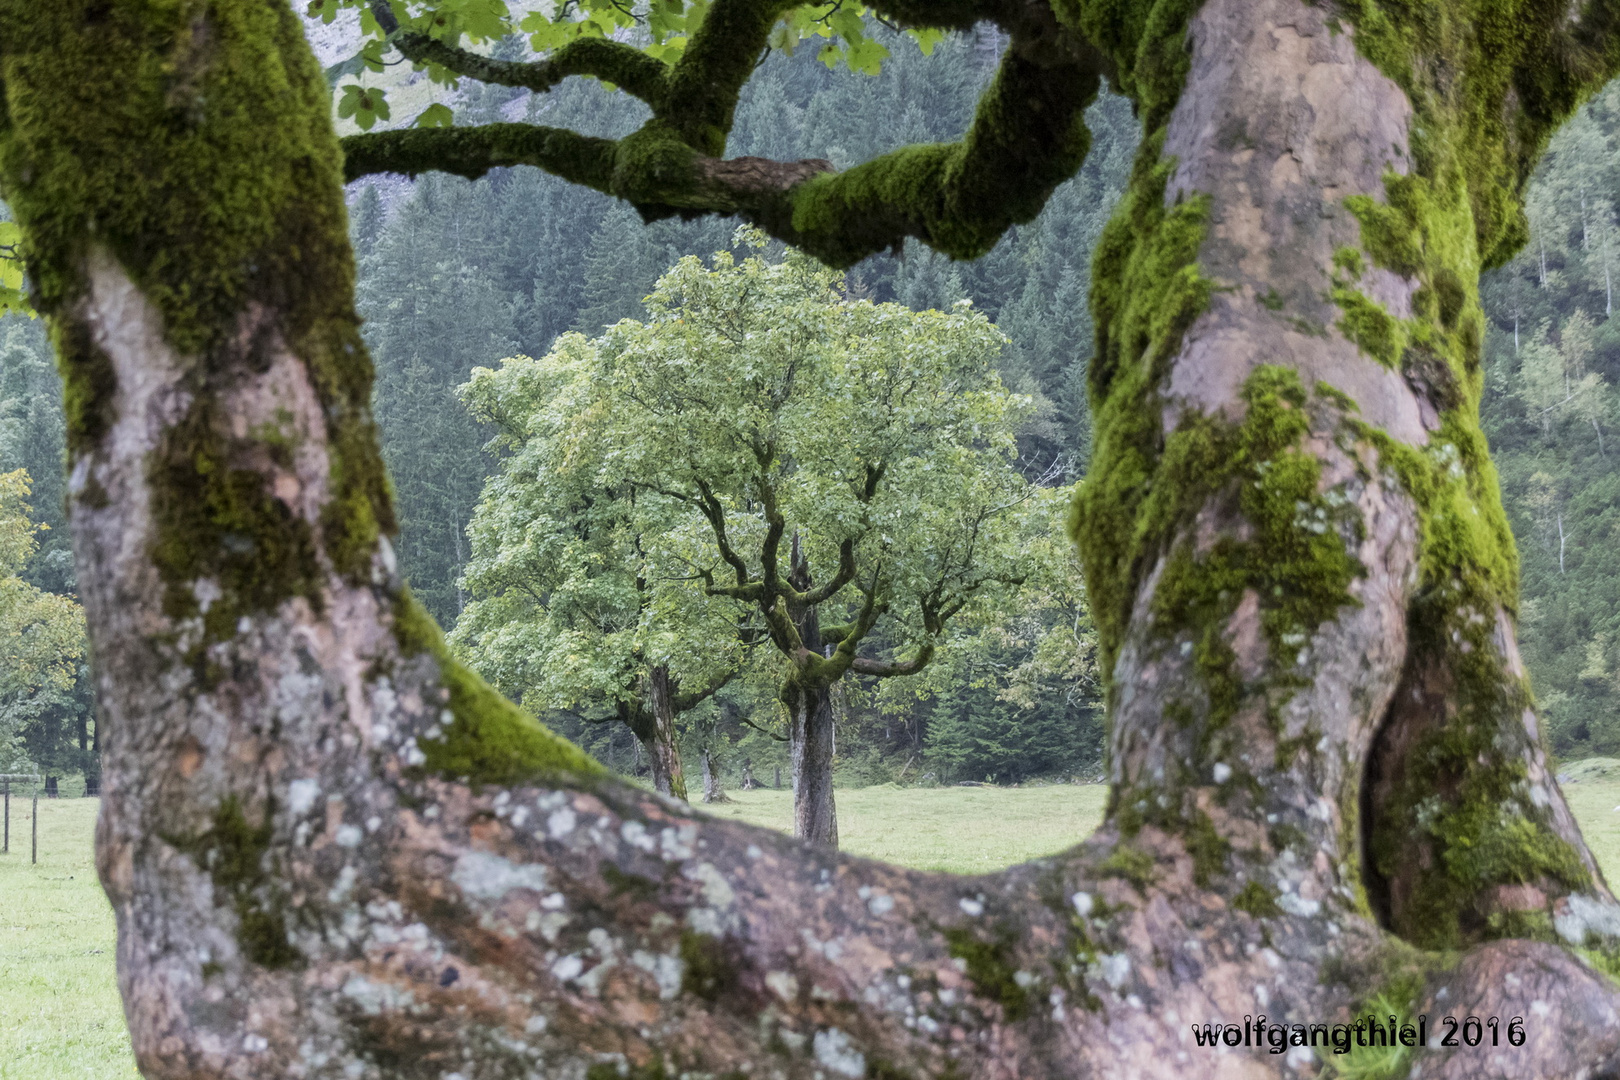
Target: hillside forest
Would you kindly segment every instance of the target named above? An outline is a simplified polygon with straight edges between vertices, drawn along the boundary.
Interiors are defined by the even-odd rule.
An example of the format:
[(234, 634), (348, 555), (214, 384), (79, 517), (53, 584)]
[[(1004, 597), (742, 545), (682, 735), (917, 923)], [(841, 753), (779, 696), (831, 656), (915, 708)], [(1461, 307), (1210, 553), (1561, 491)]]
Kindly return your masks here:
[[(644, 301), (682, 258), (791, 260), (778, 244), (754, 250), (729, 221), (642, 223), (630, 208), (532, 169), (503, 169), (474, 183), (443, 176), (353, 184), (348, 195), (365, 331), (377, 369), (374, 403), (400, 514), (399, 565), (410, 587), (476, 669), (610, 766), (651, 779), (655, 767), (606, 678), (581, 673), (559, 691), (556, 656), (537, 658), (533, 627), (504, 599), (513, 529), (498, 525), (536, 448), (512, 426), (511, 396), (525, 365), (633, 332), (620, 321), (649, 319)], [(1523, 652), (1559, 758), (1620, 754), (1620, 328), (1620, 87), (1609, 87), (1557, 135), (1530, 194), (1531, 244), (1481, 283), (1488, 318), (1485, 423), (1520, 551)], [(1060, 572), (968, 609), (945, 629), (933, 661), (905, 680), (852, 673), (831, 691), (840, 783), (1005, 782), (1098, 777), (1105, 743), (1096, 649), (1073, 556)], [(1005, 337), (993, 355), (1001, 386), (1020, 398), (1007, 460), (1053, 515), (1070, 485), (1084, 482), (1091, 444), (1085, 385), (1093, 332), (1087, 306), (1090, 253), (1124, 183), (1139, 132), (1125, 99), (1105, 96), (1092, 109), (1093, 152), (1033, 224), (1013, 229), (987, 258), (956, 265), (919, 247), (866, 260), (830, 286), (839, 300), (984, 317)], [(96, 738), (65, 519), (60, 388), (43, 326), (18, 314), (0, 327), (0, 583), (0, 770), (95, 777)], [(766, 57), (745, 91), (728, 153), (778, 158), (824, 157), (842, 166), (905, 144), (955, 137), (964, 127), (1000, 52), (993, 31), (944, 39), (929, 56), (899, 39), (875, 79), (831, 72), (811, 51)], [(682, 712), (674, 735), (689, 770), (702, 766), (711, 795), (728, 785), (781, 783), (788, 771), (779, 663), (742, 614), (705, 612), (724, 627), (658, 646), (664, 667), (692, 671), (708, 692)], [(644, 120), (639, 102), (574, 79), (545, 96), (476, 85), (459, 93), (458, 123), (519, 117), (618, 138)], [(873, 640), (898, 658), (907, 651), (906, 630), (877, 623)], [(623, 647), (651, 656), (650, 636)], [(524, 406), (540, 416), (545, 395)]]

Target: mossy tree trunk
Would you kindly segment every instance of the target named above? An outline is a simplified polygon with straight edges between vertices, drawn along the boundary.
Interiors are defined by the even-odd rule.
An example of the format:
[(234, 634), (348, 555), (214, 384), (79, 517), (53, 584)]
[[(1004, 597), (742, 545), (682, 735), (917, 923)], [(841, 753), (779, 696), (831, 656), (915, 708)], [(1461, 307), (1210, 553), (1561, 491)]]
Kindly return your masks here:
[(1478, 269), (1515, 244), (1514, 193), (1563, 101), (1528, 61), (1501, 78), (1497, 59), (1566, 32), (1567, 4), (1528, 5), (1502, 25), (1446, 2), (1392, 60), (1379, 11), (1342, 24), (1303, 0), (1159, 2), (1151, 20), (1118, 19), (1114, 5), (1065, 4), (1069, 28), (1018, 59), (1025, 80), (1080, 31), (1113, 57), (1116, 78), (1139, 100), (1149, 138), (1124, 206), (1098, 257), (1098, 468), (1076, 518), (1113, 676), (1113, 796), (1105, 828), (1069, 853), (980, 879), (911, 873), (725, 822), (615, 781), (454, 664), (399, 582), (387, 539), (394, 525), (367, 407), (371, 371), (358, 331), (328, 95), (289, 7), (274, 0), (3, 0), (0, 181), (25, 231), (37, 302), (51, 322), (66, 377), (74, 540), (107, 734), (97, 865), (119, 923), (119, 980), (138, 1064), (148, 1077), (786, 1076), (1145, 1076), (1210, 1068), (1257, 1076), (1310, 1072), (1308, 1047), (1198, 1049), (1189, 1025), (1266, 1013), (1275, 1025), (1342, 1021), (1367, 1003), (1526, 1020), (1523, 1046), (1410, 1051), (1423, 1076), (1603, 1076), (1620, 1068), (1619, 994), (1566, 945), (1611, 962), (1619, 918), (1544, 767), (1513, 640), (1513, 557), (1478, 428)]

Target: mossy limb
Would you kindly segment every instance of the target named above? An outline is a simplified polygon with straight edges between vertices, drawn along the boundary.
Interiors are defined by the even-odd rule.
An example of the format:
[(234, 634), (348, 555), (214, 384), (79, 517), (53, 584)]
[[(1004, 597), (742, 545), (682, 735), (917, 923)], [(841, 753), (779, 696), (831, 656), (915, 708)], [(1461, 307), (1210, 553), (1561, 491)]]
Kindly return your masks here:
[(606, 770), (577, 746), (546, 728), (450, 656), (436, 623), (406, 591), (395, 602), (393, 630), (405, 660), (425, 654), (438, 664), (451, 721), (437, 738), (417, 738), (425, 759), (422, 769), (446, 779), (501, 785), (541, 781), (589, 782), (606, 775)]

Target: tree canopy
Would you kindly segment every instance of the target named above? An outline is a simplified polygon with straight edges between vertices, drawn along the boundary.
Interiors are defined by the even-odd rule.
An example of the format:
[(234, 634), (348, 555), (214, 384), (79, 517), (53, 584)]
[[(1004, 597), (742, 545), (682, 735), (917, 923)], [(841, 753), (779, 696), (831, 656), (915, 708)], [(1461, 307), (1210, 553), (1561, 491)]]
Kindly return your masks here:
[(23, 580), (20, 575), (34, 554), (42, 527), (30, 520), (27, 500), (30, 490), (28, 473), (18, 470), (0, 475), (0, 772), (19, 772), (63, 764), (58, 759), (67, 732), (57, 730), (64, 714), (75, 715), (82, 706), (74, 698), (86, 645), (83, 612), (71, 598), (44, 591)]
[(1030, 402), (1002, 387), (993, 361), (1006, 340), (965, 301), (948, 314), (843, 297), (843, 276), (791, 251), (781, 261), (716, 253), (712, 270), (693, 257), (676, 264), (647, 299), (647, 321), (623, 320), (595, 341), (568, 334), (544, 360), (509, 359), (500, 371), (478, 370), (464, 391), (477, 416), (500, 426), (495, 444), (512, 454), (488, 487), (473, 524), (474, 560), (467, 579), (478, 599), (458, 623), (455, 639), (471, 646), (475, 665), (543, 708), (572, 707), (588, 692), (620, 699), (644, 693), (630, 672), (664, 666), (682, 686), (711, 684), (739, 666), (750, 645), (773, 644), (789, 708), (802, 692), (821, 696), (847, 673), (881, 678), (915, 674), (929, 665), (952, 622), (995, 626), (1023, 586), (1063, 578), (1058, 510), (1069, 490), (1035, 485), (1019, 469), (1016, 435)]

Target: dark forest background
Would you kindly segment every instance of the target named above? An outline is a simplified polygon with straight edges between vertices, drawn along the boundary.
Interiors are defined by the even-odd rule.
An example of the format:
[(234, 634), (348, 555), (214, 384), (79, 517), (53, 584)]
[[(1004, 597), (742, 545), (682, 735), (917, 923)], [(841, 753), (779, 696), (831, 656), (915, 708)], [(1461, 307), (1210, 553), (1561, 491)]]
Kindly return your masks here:
[[(734, 221), (642, 223), (630, 208), (532, 169), (509, 169), (472, 183), (447, 177), (357, 185), (349, 192), (361, 307), (377, 371), (375, 404), (403, 525), (398, 554), (413, 591), (447, 629), (469, 599), (458, 581), (469, 554), (465, 528), (495, 462), (482, 448), (488, 438), (454, 396), (472, 369), (517, 354), (540, 355), (566, 330), (595, 334), (619, 319), (641, 315), (640, 300), (675, 259), (728, 247)], [(1620, 198), (1620, 90), (1611, 87), (1560, 134), (1538, 176), (1530, 203), (1534, 241), (1511, 265), (1486, 275), (1483, 291), (1488, 317), (1486, 422), (1523, 563), (1522, 643), (1557, 755), (1620, 754), (1620, 428), (1613, 387), (1620, 378), (1620, 323), (1613, 319), (1620, 268), (1615, 202)], [(1095, 144), (1083, 172), (1061, 188), (1036, 223), (1013, 230), (986, 259), (957, 265), (918, 247), (869, 260), (847, 274), (849, 293), (927, 310), (968, 297), (1012, 339), (1000, 362), (1006, 383), (1040, 402), (1021, 439), (1026, 469), (1064, 483), (1085, 473), (1091, 442), (1084, 387), (1093, 334), (1087, 303), (1091, 251), (1126, 177), (1139, 132), (1124, 99), (1105, 96), (1089, 113)], [(844, 783), (1096, 777), (1105, 741), (1085, 610), (1071, 613), (1077, 661), (1030, 680), (1026, 660), (1040, 634), (1007, 633), (901, 693), (854, 686), (841, 704), (838, 764)], [(903, 144), (955, 138), (963, 129), (1004, 43), (989, 31), (947, 39), (928, 58), (902, 39), (875, 79), (829, 71), (811, 51), (766, 57), (747, 91), (728, 153), (855, 163)], [(24, 578), (47, 591), (72, 593), (73, 576), (63, 509), (61, 393), (41, 324), (15, 315), (0, 319), (0, 470), (29, 469), (36, 518), (50, 527)], [(573, 79), (544, 97), (480, 86), (459, 96), (458, 123), (520, 118), (618, 137), (642, 123), (640, 103)], [(772, 703), (740, 689), (695, 713), (689, 725), (734, 783), (744, 763), (769, 784), (784, 745), (739, 722), (744, 715), (770, 727)], [(79, 746), (90, 699), (85, 691), (48, 728), (34, 721), (22, 741), (37, 765), (56, 774), (89, 771), (94, 738)], [(548, 718), (614, 766), (635, 772), (638, 750), (627, 728)]]

